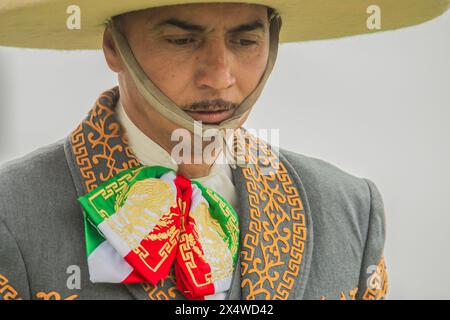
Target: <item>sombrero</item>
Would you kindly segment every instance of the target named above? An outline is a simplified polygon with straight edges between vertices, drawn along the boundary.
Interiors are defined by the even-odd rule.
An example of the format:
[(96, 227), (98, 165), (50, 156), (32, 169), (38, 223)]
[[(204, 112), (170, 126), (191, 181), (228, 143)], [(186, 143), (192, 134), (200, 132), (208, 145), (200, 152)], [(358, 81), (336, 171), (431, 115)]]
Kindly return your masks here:
[[(242, 0), (130, 0), (1, 0), (0, 5), (0, 45), (20, 47), (60, 49), (100, 49), (105, 23), (110, 17), (124, 13), (148, 8), (169, 5), (193, 3), (220, 3), (239, 2), (260, 4), (274, 8), (282, 18), (283, 24), (280, 36), (280, 42), (293, 42), (334, 38), (390, 30), (422, 23), (444, 13), (450, 7), (450, 0)], [(66, 26), (66, 21), (69, 15), (68, 10), (73, 4), (81, 9), (81, 29), (69, 30)], [(372, 4), (379, 7), (381, 15), (381, 28), (372, 30), (367, 27), (368, 9)]]
[[(0, 5), (0, 45), (20, 47), (58, 49), (98, 49), (102, 47), (102, 36), (107, 24), (111, 26), (114, 41), (118, 52), (140, 93), (148, 103), (163, 116), (195, 134), (199, 130), (205, 136), (215, 135), (214, 130), (237, 129), (246, 118), (260, 95), (276, 61), (279, 43), (335, 38), (379, 31), (395, 29), (421, 23), (440, 15), (450, 7), (450, 0), (243, 0), (193, 0), (22, 0), (1, 0)], [(143, 70), (116, 24), (115, 16), (128, 12), (162, 6), (193, 3), (234, 3), (250, 3), (264, 5), (273, 8), (270, 19), (270, 48), (266, 69), (257, 86), (244, 100), (235, 111), (232, 117), (217, 124), (202, 125), (198, 123), (178, 106), (156, 86)], [(375, 4), (381, 19), (381, 28), (372, 30), (368, 26), (369, 11)], [(68, 29), (66, 22), (75, 4), (80, 14), (80, 29)]]

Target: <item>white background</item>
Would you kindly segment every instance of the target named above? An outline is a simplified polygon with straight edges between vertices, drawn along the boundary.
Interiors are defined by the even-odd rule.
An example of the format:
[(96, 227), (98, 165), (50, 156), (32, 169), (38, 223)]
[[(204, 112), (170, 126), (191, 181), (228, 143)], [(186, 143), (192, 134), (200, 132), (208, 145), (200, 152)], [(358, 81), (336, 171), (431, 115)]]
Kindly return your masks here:
[[(255, 106), (246, 126), (254, 128), (280, 128), (280, 146), (300, 153), (323, 159), (355, 175), (369, 178), (376, 183), (383, 196), (387, 220), (386, 260), (389, 274), (389, 299), (450, 299), (450, 251), (448, 247), (450, 243), (450, 108), (450, 12), (436, 20), (417, 26), (401, 30), (335, 40), (281, 45), (277, 64), (261, 98)], [(116, 84), (115, 74), (109, 71), (101, 51), (64, 52), (23, 49), (0, 48), (0, 162), (15, 158), (66, 136), (84, 117), (100, 93)]]

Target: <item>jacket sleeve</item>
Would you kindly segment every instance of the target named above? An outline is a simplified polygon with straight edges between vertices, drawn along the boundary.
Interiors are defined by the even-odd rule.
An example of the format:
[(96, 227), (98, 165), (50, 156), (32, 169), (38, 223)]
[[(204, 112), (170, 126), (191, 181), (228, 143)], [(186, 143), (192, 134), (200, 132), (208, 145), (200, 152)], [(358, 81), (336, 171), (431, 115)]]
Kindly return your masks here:
[(19, 247), (4, 222), (0, 218), (0, 300), (14, 300), (29, 299), (29, 288), (26, 269)]
[(357, 292), (357, 299), (368, 300), (383, 300), (387, 298), (388, 284), (388, 279), (386, 266), (384, 258), (384, 249), (386, 234), (386, 221), (383, 201), (380, 193), (375, 184), (370, 179), (363, 179), (367, 182), (369, 189), (371, 202), (370, 207), (370, 214), (368, 222), (368, 227), (360, 274), (358, 291)]

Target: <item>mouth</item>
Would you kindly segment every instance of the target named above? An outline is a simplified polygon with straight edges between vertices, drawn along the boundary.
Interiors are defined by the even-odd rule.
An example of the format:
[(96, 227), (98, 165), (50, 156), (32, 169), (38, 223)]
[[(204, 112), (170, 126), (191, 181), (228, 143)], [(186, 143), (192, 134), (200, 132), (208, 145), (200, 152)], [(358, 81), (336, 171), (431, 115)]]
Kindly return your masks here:
[(191, 117), (197, 121), (202, 121), (202, 123), (209, 124), (218, 124), (223, 121), (229, 118), (233, 115), (234, 111), (234, 108), (228, 109), (217, 109), (211, 108), (211, 110), (199, 111), (186, 111)]

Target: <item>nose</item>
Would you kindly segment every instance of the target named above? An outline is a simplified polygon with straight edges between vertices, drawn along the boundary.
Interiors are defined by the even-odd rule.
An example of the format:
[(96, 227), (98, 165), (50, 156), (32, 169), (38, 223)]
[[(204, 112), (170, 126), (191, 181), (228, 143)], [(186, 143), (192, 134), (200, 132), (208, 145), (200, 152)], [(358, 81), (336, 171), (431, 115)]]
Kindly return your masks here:
[(197, 86), (203, 89), (213, 89), (216, 91), (228, 89), (234, 85), (236, 81), (232, 71), (233, 54), (227, 47), (223, 40), (217, 39), (213, 41), (210, 41), (208, 45), (204, 47), (204, 49), (199, 60), (199, 68), (196, 77)]

